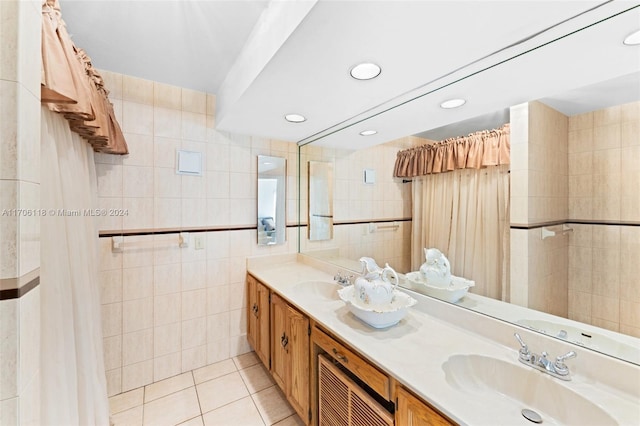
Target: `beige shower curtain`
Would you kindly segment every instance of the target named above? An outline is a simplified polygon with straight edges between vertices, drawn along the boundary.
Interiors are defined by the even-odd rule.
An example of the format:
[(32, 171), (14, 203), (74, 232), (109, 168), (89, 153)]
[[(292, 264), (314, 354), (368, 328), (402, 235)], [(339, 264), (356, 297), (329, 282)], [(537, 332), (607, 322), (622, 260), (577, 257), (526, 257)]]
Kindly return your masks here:
[(500, 300), (507, 300), (509, 293), (508, 261), (509, 199), (509, 183), (508, 164), (480, 169), (459, 169), (451, 172), (434, 174), (413, 178), (412, 270), (417, 270), (424, 261), (423, 247), (435, 247), (442, 251), (451, 262), (452, 274), (474, 280), (476, 285), (471, 292)]
[(437, 248), (448, 257), (454, 275), (474, 280), (476, 284), (471, 292), (496, 299), (509, 301), (509, 177), (510, 149), (510, 126), (508, 122), (498, 129), (485, 130), (424, 145), (398, 152), (394, 170), (394, 177), (413, 177), (413, 211), (411, 249), (412, 270), (417, 270), (424, 261), (424, 248)]
[(41, 208), (47, 213), (41, 220), (41, 413), (42, 425), (109, 425), (109, 414), (102, 346), (101, 311), (99, 296), (97, 247), (98, 241), (97, 225), (93, 216), (84, 212), (97, 206), (96, 178), (92, 148), (75, 133), (71, 132), (68, 123), (62, 115), (52, 112), (46, 107), (41, 107)]

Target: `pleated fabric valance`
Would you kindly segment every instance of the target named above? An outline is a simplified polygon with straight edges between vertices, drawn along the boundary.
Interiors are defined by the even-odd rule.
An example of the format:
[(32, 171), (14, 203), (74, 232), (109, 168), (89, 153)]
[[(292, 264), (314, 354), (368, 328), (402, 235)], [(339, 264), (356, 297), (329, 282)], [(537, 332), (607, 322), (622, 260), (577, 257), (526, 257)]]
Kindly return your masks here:
[(62, 114), (68, 120), (71, 130), (79, 134), (90, 143), (96, 152), (124, 155), (128, 153), (127, 145), (120, 127), (116, 119), (112, 103), (108, 99), (108, 92), (100, 75), (92, 66), (90, 57), (83, 50), (76, 47), (67, 32), (65, 24), (61, 16), (60, 7), (57, 0), (42, 0), (42, 61), (41, 84), (41, 102), (47, 104), (50, 110)]
[(404, 150), (398, 152), (394, 170), (394, 176), (407, 178), (451, 171), (458, 169), (471, 168), (476, 169), (510, 163), (510, 136), (509, 125), (508, 123), (497, 129), (476, 132), (464, 137), (451, 138), (438, 142)]

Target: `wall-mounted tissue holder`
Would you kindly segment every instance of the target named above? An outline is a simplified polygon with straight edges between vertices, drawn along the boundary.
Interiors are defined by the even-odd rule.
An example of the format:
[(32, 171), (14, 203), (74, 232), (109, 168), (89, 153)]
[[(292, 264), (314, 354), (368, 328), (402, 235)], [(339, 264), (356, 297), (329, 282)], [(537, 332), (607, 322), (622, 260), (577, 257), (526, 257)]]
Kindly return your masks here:
[(177, 234), (177, 241), (176, 238), (158, 241), (143, 241), (124, 242), (124, 236), (112, 236), (112, 252), (122, 252), (126, 248), (133, 248), (156, 247), (160, 244), (166, 243), (167, 244), (174, 244), (177, 242), (180, 248), (187, 248), (189, 245), (189, 233), (185, 232), (181, 232)]
[(565, 224), (562, 224), (562, 229), (560, 230), (555, 231), (550, 229), (546, 227), (542, 227), (541, 230), (541, 237), (543, 240), (547, 238), (556, 236), (557, 235), (565, 235), (571, 232), (573, 232), (573, 228), (572, 228)]

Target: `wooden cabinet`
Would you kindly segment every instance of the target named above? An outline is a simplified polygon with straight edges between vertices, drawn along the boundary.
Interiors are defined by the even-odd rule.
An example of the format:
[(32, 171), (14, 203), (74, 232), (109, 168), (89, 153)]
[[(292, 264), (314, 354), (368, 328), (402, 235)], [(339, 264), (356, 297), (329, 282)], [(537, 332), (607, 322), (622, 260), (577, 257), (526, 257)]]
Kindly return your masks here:
[(272, 343), (272, 351), (271, 355), (272, 359), (271, 370), (272, 375), (275, 381), (286, 395), (286, 375), (289, 344), (287, 334), (287, 311), (288, 305), (283, 299), (276, 295), (273, 295), (271, 305), (271, 321)]
[(309, 406), (309, 319), (276, 294), (272, 294), (271, 302), (272, 348), (271, 356), (272, 360), (271, 372), (276, 382), (284, 392), (291, 405), (302, 419), (308, 419)]
[[(376, 402), (367, 403), (365, 398), (360, 398), (367, 407), (360, 408), (375, 408), (376, 418), (382, 419), (380, 424), (389, 424), (394, 420), (393, 407), (395, 402), (395, 426), (441, 426), (454, 424), (424, 402), (405, 389), (387, 374), (371, 364), (357, 352), (316, 324), (310, 327), (310, 319), (254, 277), (247, 274), (247, 339), (259, 358), (267, 368), (293, 408), (306, 424), (319, 424), (318, 411), (319, 393), (318, 358), (326, 355), (332, 359), (331, 363), (350, 374), (356, 387), (363, 385), (377, 396)], [(324, 395), (333, 395), (335, 390), (331, 386)], [(375, 424), (368, 421), (353, 424)]]
[(394, 419), (393, 414), (386, 409), (372, 396), (343, 371), (341, 367), (325, 353), (318, 356), (319, 388), (318, 393), (318, 424), (322, 426), (394, 426)]
[[(321, 426), (334, 424), (375, 425), (389, 424), (383, 419), (390, 418), (393, 424), (393, 418), (392, 414), (394, 382), (388, 375), (371, 364), (359, 354), (315, 323), (311, 331), (311, 338), (310, 357), (312, 364), (310, 380), (311, 384), (311, 392), (312, 424)], [(347, 371), (351, 380), (357, 381), (359, 386), (366, 385), (367, 392), (373, 392), (380, 404), (362, 402), (378, 414), (374, 417), (380, 420), (359, 420), (357, 415), (352, 419), (350, 414), (347, 421), (343, 415), (338, 416), (341, 420), (335, 423), (328, 419), (326, 409), (321, 414), (321, 379), (319, 369), (319, 360), (325, 356), (342, 369)], [(341, 398), (334, 407), (338, 406), (342, 410), (347, 413), (351, 412), (348, 398)], [(331, 386), (324, 393), (330, 395), (339, 391)], [(366, 399), (359, 398), (364, 402)], [(386, 409), (387, 415), (383, 414)], [(364, 410), (359, 410), (362, 414)]]
[(391, 382), (388, 376), (369, 363), (343, 344), (315, 326), (312, 331), (312, 339), (314, 346), (322, 350), (365, 383), (374, 391), (386, 400), (391, 400)]
[(248, 303), (247, 318), (247, 338), (250, 344), (253, 348), (256, 354), (265, 366), (269, 367), (270, 363), (270, 318), (269, 299), (270, 293), (268, 288), (257, 280), (252, 275), (247, 275), (247, 299)]
[(397, 387), (397, 408), (395, 416), (396, 420), (396, 425), (409, 426), (448, 426), (454, 424), (412, 394), (401, 386)]

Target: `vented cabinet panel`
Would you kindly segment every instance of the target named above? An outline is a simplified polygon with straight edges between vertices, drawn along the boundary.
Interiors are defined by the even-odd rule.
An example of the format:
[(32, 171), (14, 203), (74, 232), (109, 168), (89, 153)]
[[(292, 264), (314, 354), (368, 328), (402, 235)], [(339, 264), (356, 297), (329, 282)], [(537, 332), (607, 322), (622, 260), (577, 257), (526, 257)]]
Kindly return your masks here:
[(391, 414), (347, 376), (325, 356), (320, 353), (319, 358), (319, 424), (324, 426), (393, 426), (393, 418)]

